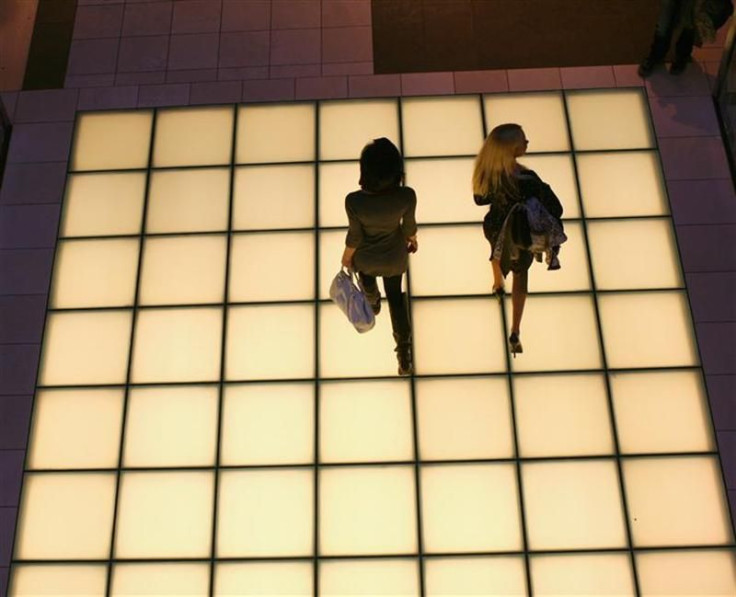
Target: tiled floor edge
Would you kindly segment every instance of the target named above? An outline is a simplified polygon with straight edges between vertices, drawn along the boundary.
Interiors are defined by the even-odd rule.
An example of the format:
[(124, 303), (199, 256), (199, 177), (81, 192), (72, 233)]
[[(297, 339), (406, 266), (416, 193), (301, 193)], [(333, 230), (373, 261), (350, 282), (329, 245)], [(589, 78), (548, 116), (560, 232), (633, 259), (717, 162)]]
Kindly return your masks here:
[[(98, 88), (62, 93), (58, 97), (66, 98), (67, 104), (53, 103), (53, 113), (48, 102), (42, 101), (34, 105), (44, 92), (19, 92), (13, 118), (17, 128), (50, 125), (61, 148), (69, 145), (71, 126), (57, 127), (70, 122), (78, 109), (131, 109), (147, 105), (190, 105), (204, 103), (234, 103), (253, 99), (254, 95), (246, 96), (245, 83), (227, 82), (221, 85), (189, 83), (162, 86), (140, 85)], [(320, 99), (335, 97), (356, 99), (384, 94), (390, 96), (410, 96), (423, 90), (445, 94), (491, 92), (506, 92), (510, 86), (497, 71), (481, 71), (473, 77), (459, 77), (455, 73), (423, 79), (414, 75), (364, 75), (304, 80), (295, 79), (269, 80), (266, 85), (274, 91), (257, 96), (256, 101), (286, 101), (294, 99), (296, 89)], [(7, 286), (3, 295), (23, 294), (45, 303), (47, 296), (42, 288), (48, 288), (52, 247), (36, 248), (47, 243), (42, 231), (36, 226), (28, 230), (38, 238), (24, 237), (24, 245), (0, 250), (1, 263), (16, 273), (19, 287)], [(13, 397), (18, 405), (13, 407), (14, 416), (2, 418), (9, 423), (28, 418), (38, 364), (39, 342), (33, 341), (21, 346), (4, 344), (0, 348), (13, 365), (0, 388), (0, 402)], [(35, 314), (17, 328), (19, 336), (35, 338), (38, 320)], [(9, 162), (20, 163), (30, 168), (48, 161), (34, 161), (34, 156), (19, 159), (11, 142)], [(619, 76), (624, 67), (613, 67), (615, 83), (621, 86), (636, 86), (636, 80)], [(736, 470), (736, 454), (723, 451), (721, 455), (725, 470)], [(710, 92), (698, 79), (692, 88), (685, 87), (689, 96), (704, 96)], [(650, 106), (665, 97), (657, 94), (653, 83), (646, 82)], [(732, 512), (736, 513), (735, 479), (727, 479)], [(172, 96), (156, 100), (157, 87), (171, 87)], [(52, 229), (59, 216), (52, 211), (42, 217)], [(668, 161), (679, 154), (675, 152), (661, 157), (667, 170)], [(715, 430), (722, 429), (717, 410), (714, 415)], [(704, 371), (706, 377), (721, 372), (711, 371), (705, 362)], [(707, 305), (693, 303), (693, 311), (707, 309)], [(25, 438), (23, 444), (2, 449), (25, 450)], [(0, 581), (3, 569), (10, 561), (0, 561)], [(563, 89), (563, 77), (558, 77), (559, 83), (556, 89)], [(0, 528), (0, 536), (6, 535), (7, 526)], [(545, 80), (553, 77), (554, 73), (544, 73)], [(592, 76), (599, 78), (602, 71), (594, 71)], [(5, 433), (0, 420), (0, 438)], [(0, 476), (7, 477), (11, 472), (1, 471)], [(17, 505), (9, 504), (4, 508), (15, 509)], [(239, 100), (235, 94), (236, 87), (240, 89)], [(16, 516), (12, 516), (11, 536)], [(731, 395), (732, 409), (736, 396)], [(599, 87), (598, 89), (612, 89), (616, 87)], [(684, 94), (673, 92), (673, 96)]]

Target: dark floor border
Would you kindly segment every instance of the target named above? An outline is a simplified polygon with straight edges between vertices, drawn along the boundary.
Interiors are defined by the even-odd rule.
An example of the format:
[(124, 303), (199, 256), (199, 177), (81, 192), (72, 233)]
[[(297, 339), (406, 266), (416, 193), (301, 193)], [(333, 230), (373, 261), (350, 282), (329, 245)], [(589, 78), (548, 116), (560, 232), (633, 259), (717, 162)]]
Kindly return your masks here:
[(22, 90), (58, 89), (63, 88), (66, 76), (67, 64), (71, 46), (77, 7), (77, 0), (38, 0), (38, 5), (25, 73)]

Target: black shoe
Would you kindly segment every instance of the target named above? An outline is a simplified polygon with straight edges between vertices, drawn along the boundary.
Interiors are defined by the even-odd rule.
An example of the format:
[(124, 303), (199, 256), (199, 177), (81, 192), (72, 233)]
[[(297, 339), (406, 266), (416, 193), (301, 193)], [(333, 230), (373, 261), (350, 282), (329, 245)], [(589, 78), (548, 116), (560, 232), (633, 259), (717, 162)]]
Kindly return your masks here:
[(509, 348), (512, 355), (515, 359), (517, 353), (518, 354), (523, 353), (523, 348), (517, 333), (512, 333), (509, 337)]
[(372, 288), (366, 288), (359, 276), (359, 285), (374, 315), (379, 315), (381, 308), (381, 295), (378, 287), (374, 285)]
[(669, 73), (676, 76), (681, 74), (685, 71), (687, 66), (691, 59), (690, 55), (683, 58), (681, 57), (676, 57), (674, 61), (670, 64)]
[(407, 333), (397, 334), (399, 333), (393, 333), (396, 347), (395, 349), (398, 365), (398, 375), (403, 376), (407, 376), (413, 374), (412, 349), (411, 336)]
[(398, 376), (409, 376), (413, 374), (413, 367), (411, 349), (411, 344), (403, 344), (396, 347), (396, 353), (398, 365)]
[(660, 62), (654, 58), (650, 54), (641, 62), (638, 68), (638, 75), (643, 78), (649, 77)]

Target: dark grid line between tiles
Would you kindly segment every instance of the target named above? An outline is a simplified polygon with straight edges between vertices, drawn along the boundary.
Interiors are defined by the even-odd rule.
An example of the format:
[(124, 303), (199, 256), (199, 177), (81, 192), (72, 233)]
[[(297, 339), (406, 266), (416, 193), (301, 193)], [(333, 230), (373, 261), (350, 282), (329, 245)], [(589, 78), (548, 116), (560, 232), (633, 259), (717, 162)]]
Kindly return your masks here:
[(222, 438), (226, 369), (226, 361), (229, 309), (227, 303), (231, 268), (233, 235), (231, 234), (233, 217), (234, 187), (235, 170), (234, 166), (237, 144), (237, 131), (239, 110), (234, 109), (232, 117), (231, 162), (229, 173), (228, 216), (227, 214), (228, 228), (225, 261), (224, 296), (225, 305), (222, 311), (222, 329), (220, 351), (220, 368), (218, 388), (217, 409), (217, 427), (215, 443), (215, 466), (214, 475), (213, 514), (209, 583), (209, 596), (214, 597), (216, 587), (215, 564), (217, 558), (218, 522), (220, 487), (220, 482), (222, 474)]
[[(500, 300), (500, 314), (502, 329), (501, 342), (503, 343), (506, 369), (505, 373), (511, 418), (513, 449), (515, 464), (519, 518), (524, 561), (524, 567), (527, 595), (533, 597), (533, 589), (531, 565), (529, 554), (529, 535), (524, 504), (523, 477), (521, 468), (519, 440), (519, 430), (516, 411), (516, 406), (511, 359), (507, 346), (506, 332), (510, 329), (508, 325), (507, 304), (506, 300)], [(482, 95), (479, 99), (484, 136), (484, 140), (489, 134), (485, 102)]]
[[(118, 458), (118, 470), (116, 477), (115, 494), (113, 504), (113, 518), (110, 539), (110, 561), (108, 567), (105, 593), (107, 597), (111, 595), (114, 571), (113, 563), (116, 549), (117, 529), (117, 523), (119, 518), (121, 485), (123, 475), (121, 471), (124, 460), (125, 442), (130, 395), (130, 382), (132, 378), (132, 372), (133, 354), (137, 329), (136, 325), (138, 312), (136, 308), (140, 298), (140, 293), (142, 273), (142, 266), (145, 248), (141, 242), (139, 249), (131, 324), (127, 356), (126, 387), (124, 392), (119, 451)], [(148, 152), (148, 165), (152, 163), (155, 141), (157, 114), (155, 110), (152, 115), (151, 130)], [(142, 221), (146, 220), (150, 190), (150, 172), (146, 177), (146, 182), (143, 205)]]
[[(582, 218), (583, 236), (589, 270), (588, 274), (593, 294), (593, 303), (601, 360), (605, 374), (604, 378), (609, 415), (609, 421), (613, 442), (622, 512), (634, 588), (636, 595), (641, 595), (640, 583), (637, 569), (632, 530), (623, 468), (621, 460), (621, 453), (610, 379), (607, 355), (606, 355), (603, 326), (598, 298), (596, 293), (597, 289), (588, 229), (585, 220), (585, 207), (581, 192), (581, 186), (575, 149), (575, 144), (570, 121), (570, 116), (567, 92), (562, 96), (565, 115), (565, 121), (571, 150), (573, 154), (573, 168), (577, 193), (580, 200), (579, 208)], [(647, 125), (652, 126), (650, 121)]]
[[(412, 339), (412, 352), (411, 357), (412, 369), (409, 381), (410, 392), (412, 439), (415, 498), (415, 514), (417, 529), (417, 548), (418, 552), (417, 569), (419, 577), (419, 597), (426, 597), (426, 577), (425, 548), (422, 511), (422, 481), (421, 477), (422, 467), (419, 439), (418, 406), (416, 385), (414, 327), (412, 322), (411, 275), (408, 269), (405, 276), (406, 294), (406, 301), (401, 300), (405, 306), (410, 323)], [(398, 101), (396, 104), (400, 154), (404, 156), (404, 134), (402, 102)]]

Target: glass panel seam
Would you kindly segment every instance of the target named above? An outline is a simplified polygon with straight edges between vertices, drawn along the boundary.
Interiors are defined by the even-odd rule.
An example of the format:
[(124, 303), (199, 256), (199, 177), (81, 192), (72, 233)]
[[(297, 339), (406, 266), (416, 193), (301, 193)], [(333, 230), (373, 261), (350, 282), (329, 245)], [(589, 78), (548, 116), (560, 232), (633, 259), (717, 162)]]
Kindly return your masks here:
[(599, 347), (603, 368), (607, 402), (618, 478), (622, 513), (624, 521), (629, 557), (635, 593), (639, 597), (641, 591), (636, 562), (626, 489), (621, 456), (620, 445), (610, 382), (608, 363), (605, 346), (595, 275), (593, 268), (592, 254), (585, 216), (585, 207), (582, 195), (582, 187), (578, 170), (577, 155), (585, 153), (576, 151), (570, 118), (570, 111), (568, 103), (568, 92), (563, 92), (562, 96), (565, 119), (572, 155), (572, 161), (575, 184), (578, 192), (580, 214), (582, 218), (582, 232), (588, 265)]
[[(118, 462), (113, 509), (113, 519), (110, 544), (109, 560), (107, 572), (105, 595), (109, 597), (112, 591), (113, 573), (113, 562), (115, 555), (115, 546), (118, 528), (117, 526), (120, 506), (120, 497), (125, 445), (125, 436), (127, 424), (128, 408), (131, 388), (132, 366), (136, 332), (138, 311), (137, 307), (140, 297), (143, 261), (145, 246), (142, 238), (139, 244), (139, 251), (134, 296), (131, 319), (131, 327), (127, 359), (127, 367), (123, 401)], [(151, 176), (150, 167), (152, 163), (155, 139), (158, 110), (154, 109), (152, 115), (151, 126), (145, 187), (141, 220), (141, 231), (145, 228), (151, 185)]]

